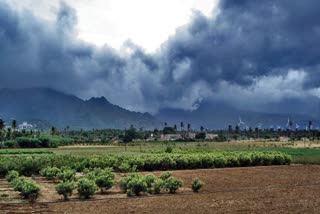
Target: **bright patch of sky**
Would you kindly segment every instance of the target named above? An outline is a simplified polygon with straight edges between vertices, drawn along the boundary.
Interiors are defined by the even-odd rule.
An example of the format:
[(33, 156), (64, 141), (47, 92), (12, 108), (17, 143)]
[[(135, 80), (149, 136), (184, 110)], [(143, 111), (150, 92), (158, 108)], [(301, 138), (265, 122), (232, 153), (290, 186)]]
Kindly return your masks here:
[[(125, 41), (129, 40), (142, 47), (148, 52), (152, 52), (158, 49), (163, 42), (166, 41), (169, 36), (174, 34), (177, 27), (188, 23), (194, 10), (198, 10), (207, 16), (211, 16), (214, 9), (218, 5), (218, 0), (66, 0), (64, 1), (77, 11), (78, 23), (76, 27), (78, 33), (78, 37), (83, 40), (89, 42), (98, 46), (102, 46), (106, 44), (119, 50)], [(20, 11), (26, 9), (31, 10), (34, 15), (49, 20), (53, 20), (58, 9), (60, 0), (11, 0), (7, 2)]]

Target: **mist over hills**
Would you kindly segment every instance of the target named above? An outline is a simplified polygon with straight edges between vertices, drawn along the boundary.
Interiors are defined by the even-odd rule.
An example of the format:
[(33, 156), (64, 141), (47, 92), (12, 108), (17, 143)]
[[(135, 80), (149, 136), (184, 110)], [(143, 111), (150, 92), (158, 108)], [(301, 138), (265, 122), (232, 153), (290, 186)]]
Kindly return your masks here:
[(159, 126), (160, 122), (150, 114), (146, 113), (133, 112), (112, 104), (104, 97), (94, 98), (94, 97), (88, 100), (83, 100), (75, 96), (67, 94), (46, 88), (33, 88), (29, 89), (0, 89), (0, 117), (9, 120), (13, 118), (19, 121), (27, 120), (28, 121), (37, 119), (47, 121), (59, 128), (64, 128), (69, 125), (71, 129), (88, 129), (95, 128), (99, 129), (110, 128), (117, 128), (124, 129), (133, 125), (138, 128), (151, 129)]
[(208, 101), (200, 103), (199, 108), (193, 111), (169, 108), (161, 109), (158, 113), (153, 116), (148, 113), (133, 112), (112, 104), (104, 97), (94, 97), (88, 100), (84, 100), (72, 95), (47, 88), (30, 88), (28, 89), (0, 89), (0, 118), (7, 120), (14, 118), (20, 122), (25, 121), (30, 121), (36, 123), (44, 124), (56, 126), (61, 129), (68, 126), (72, 129), (90, 129), (95, 128), (99, 129), (112, 128), (124, 129), (133, 125), (137, 128), (151, 129), (163, 127), (165, 121), (171, 126), (175, 124), (180, 128), (180, 122), (184, 122), (185, 126), (190, 122), (192, 129), (198, 129), (202, 126), (211, 129), (224, 129), (231, 125), (234, 127), (239, 123), (239, 116), (246, 124), (241, 127), (244, 128), (249, 127), (256, 128), (260, 122), (263, 128), (285, 128), (289, 117), (293, 122), (295, 127), (298, 123), (300, 128), (304, 128), (310, 119), (313, 121), (314, 127), (319, 126), (317, 114), (317, 102), (310, 104), (308, 108), (300, 101), (289, 100), (295, 107), (289, 112), (285, 112), (287, 103), (266, 106), (270, 111), (259, 112), (252, 110), (246, 110), (240, 109), (225, 102), (218, 102)]
[[(192, 129), (199, 129), (201, 125), (205, 128), (214, 129), (226, 129), (230, 124), (234, 128), (239, 122), (239, 117), (246, 124), (241, 126), (242, 129), (252, 127), (250, 128), (255, 128), (262, 124), (261, 128), (272, 128), (276, 129), (280, 127), (282, 128), (287, 128), (288, 117), (293, 123), (293, 128), (295, 129), (297, 123), (300, 129), (304, 129), (310, 119), (315, 127), (319, 126), (318, 116), (317, 118), (314, 111), (310, 111), (310, 114), (305, 114), (306, 108), (301, 109), (297, 109), (297, 111), (287, 111), (287, 113), (281, 104), (269, 105), (270, 111), (263, 112), (259, 112), (252, 110), (246, 110), (237, 108), (225, 102), (202, 102), (198, 109), (192, 111), (177, 109), (162, 109), (156, 116), (156, 117), (172, 126), (174, 123), (180, 128), (180, 121), (183, 121), (185, 128), (189, 122)], [(313, 104), (309, 109), (315, 108)]]

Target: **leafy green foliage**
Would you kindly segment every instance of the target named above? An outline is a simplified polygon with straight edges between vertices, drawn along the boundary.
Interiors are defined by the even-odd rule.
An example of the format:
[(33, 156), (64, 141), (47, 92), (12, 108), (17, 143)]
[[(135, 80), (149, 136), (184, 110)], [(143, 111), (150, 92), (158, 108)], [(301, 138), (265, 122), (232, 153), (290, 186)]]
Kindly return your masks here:
[(111, 188), (114, 184), (114, 175), (111, 168), (102, 169), (100, 168), (95, 168), (95, 169), (87, 173), (86, 176), (87, 178), (95, 181), (96, 185), (100, 188), (101, 192), (101, 193), (105, 190), (107, 190)]
[(170, 193), (175, 193), (181, 186), (182, 188), (182, 184), (183, 184), (182, 180), (174, 177), (169, 177), (168, 179), (164, 180), (163, 188), (164, 187), (167, 191), (168, 189)]
[(156, 178), (153, 184), (153, 192), (156, 194), (160, 194), (161, 191), (164, 185), (164, 181), (162, 179)]
[(130, 179), (126, 185), (127, 185), (127, 194), (128, 196), (132, 196), (134, 195), (138, 196), (142, 193), (140, 192), (146, 192), (147, 190), (147, 184), (144, 177), (138, 174), (135, 176), (131, 178), (133, 179)]
[(75, 176), (76, 174), (75, 170), (70, 169), (66, 168), (68, 169), (65, 169), (59, 172), (57, 175), (59, 179), (65, 182), (68, 181), (73, 181), (75, 180)]
[(166, 148), (165, 153), (172, 153), (173, 149), (173, 148), (169, 146), (167, 147)]
[(151, 194), (155, 193), (154, 192), (154, 182), (156, 181), (157, 177), (155, 175), (151, 174), (148, 174), (144, 176), (145, 180), (145, 181), (147, 185), (147, 192)]
[(50, 180), (52, 180), (61, 172), (59, 168), (55, 167), (47, 167), (45, 168), (40, 171), (40, 175), (44, 176)]
[[(121, 164), (125, 163), (127, 171), (147, 171), (158, 170), (181, 169), (192, 169), (203, 168), (226, 167), (251, 166), (288, 164), (292, 161), (291, 156), (280, 152), (257, 152), (253, 151), (229, 152), (224, 152), (198, 153), (191, 151), (184, 154), (178, 154), (174, 153), (170, 154), (164, 153), (160, 154), (132, 155), (114, 155), (90, 157), (78, 156), (63, 156), (63, 155), (31, 157), (27, 156), (17, 156), (13, 157), (9, 156), (0, 156), (0, 176), (5, 176), (9, 170), (16, 170), (22, 175), (30, 176), (33, 174), (37, 174), (42, 169), (49, 166), (60, 168), (64, 166), (80, 172), (87, 168), (91, 170), (95, 168), (107, 168), (109, 167), (118, 172), (123, 172), (124, 168), (121, 168)], [(59, 172), (58, 177), (63, 180), (63, 179)], [(73, 177), (74, 172), (70, 174)], [(66, 179), (70, 180), (71, 178)]]
[(142, 138), (142, 136), (140, 136), (136, 129), (132, 127), (132, 128), (129, 129), (125, 131), (124, 135), (122, 136), (122, 140), (124, 143), (128, 143), (134, 140), (135, 139)]
[(79, 179), (77, 187), (78, 192), (81, 199), (88, 199), (93, 195), (94, 195), (97, 189), (97, 187), (94, 180), (90, 180), (87, 178), (82, 178), (80, 179)]
[(75, 188), (75, 186), (73, 182), (65, 181), (67, 182), (61, 182), (56, 186), (56, 190), (59, 195), (63, 195), (65, 200), (68, 200), (68, 197), (72, 195), (72, 193)]
[(9, 182), (11, 182), (15, 179), (19, 177), (19, 172), (15, 171), (16, 170), (13, 170), (9, 171), (5, 178), (7, 178), (5, 179)]
[[(4, 150), (0, 150), (0, 154), (2, 155), (6, 155), (23, 154), (53, 154), (53, 152), (48, 150), (42, 149), (12, 149), (8, 150), (6, 149)], [(14, 145), (14, 141), (7, 141), (3, 143), (6, 143), (4, 144), (9, 143), (13, 143)], [(7, 147), (6, 145), (5, 147)], [(10, 146), (9, 148), (11, 148)]]
[(151, 174), (147, 174), (146, 176), (145, 174), (145, 180), (147, 184), (148, 187), (152, 187), (152, 185), (155, 181), (157, 178), (155, 175)]
[(36, 200), (38, 197), (38, 193), (39, 195), (40, 188), (36, 183), (34, 180), (25, 178), (26, 177), (18, 177), (12, 181), (12, 184), (15, 191), (19, 191), (23, 197), (32, 201)]
[(19, 177), (13, 180), (12, 183), (12, 184), (14, 191), (18, 191), (21, 192), (22, 190), (23, 185), (27, 179), (28, 178), (21, 176), (23, 177)]
[(202, 188), (204, 184), (200, 179), (196, 177), (197, 178), (193, 178), (191, 184), (191, 185), (193, 192), (197, 192)]
[(114, 177), (110, 175), (101, 175), (97, 177), (95, 183), (96, 181), (96, 184), (100, 189), (102, 193), (104, 189), (107, 190), (111, 188), (114, 184)]
[(121, 178), (118, 183), (119, 183), (120, 188), (125, 192), (127, 192), (127, 185), (129, 182), (131, 180), (138, 176), (140, 176), (136, 173), (131, 173), (129, 174), (125, 177)]
[(40, 189), (40, 188), (36, 183), (34, 180), (30, 179), (26, 179), (23, 183), (22, 185), (21, 194), (23, 197), (29, 199), (31, 201), (37, 200)]
[(161, 173), (160, 178), (162, 180), (166, 180), (172, 176), (172, 173), (168, 171)]

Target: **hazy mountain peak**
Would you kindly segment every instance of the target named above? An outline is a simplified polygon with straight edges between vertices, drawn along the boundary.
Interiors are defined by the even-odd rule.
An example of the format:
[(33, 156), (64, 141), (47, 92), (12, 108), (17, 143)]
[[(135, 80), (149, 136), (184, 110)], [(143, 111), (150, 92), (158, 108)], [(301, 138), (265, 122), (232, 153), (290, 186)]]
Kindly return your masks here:
[(9, 119), (15, 117), (18, 121), (36, 119), (48, 121), (53, 125), (62, 128), (69, 126), (76, 129), (83, 128), (85, 129), (98, 128), (102, 129), (107, 128), (128, 128), (131, 124), (138, 128), (143, 127), (147, 129), (152, 129), (158, 126), (159, 122), (149, 114), (144, 114), (130, 111), (112, 104), (104, 97), (93, 97), (86, 101), (74, 96), (48, 88), (34, 88), (30, 89), (0, 89), (0, 117)]

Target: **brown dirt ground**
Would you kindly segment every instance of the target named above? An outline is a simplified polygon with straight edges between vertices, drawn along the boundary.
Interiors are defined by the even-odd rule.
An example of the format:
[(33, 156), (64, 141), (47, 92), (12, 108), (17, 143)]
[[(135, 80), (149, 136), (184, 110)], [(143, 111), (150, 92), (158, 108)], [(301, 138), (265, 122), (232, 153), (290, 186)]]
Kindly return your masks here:
[[(4, 180), (1, 180), (0, 195), (4, 193), (10, 195), (6, 199), (0, 198), (0, 213), (83, 213), (176, 213), (249, 213), (320, 213), (320, 165), (293, 165), (289, 166), (254, 167), (238, 168), (214, 169), (174, 171), (173, 175), (184, 180), (184, 186), (178, 193), (173, 195), (165, 193), (155, 196), (150, 196), (146, 195), (138, 198), (128, 198), (115, 186), (109, 194), (96, 194), (92, 200), (82, 201), (77, 200), (77, 194), (74, 194), (71, 200), (67, 202), (62, 202), (61, 197), (56, 194), (54, 189), (55, 183), (41, 178), (37, 178), (37, 182), (41, 184), (41, 194), (39, 199), (36, 204), (20, 203), (22, 202), (17, 193), (13, 192)], [(200, 193), (192, 193), (190, 186), (191, 179), (197, 176), (205, 182), (205, 186), (201, 189)], [(153, 172), (158, 175), (161, 172)]]

